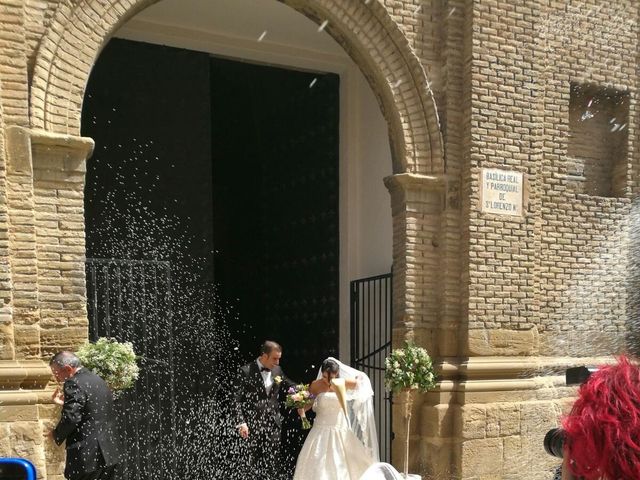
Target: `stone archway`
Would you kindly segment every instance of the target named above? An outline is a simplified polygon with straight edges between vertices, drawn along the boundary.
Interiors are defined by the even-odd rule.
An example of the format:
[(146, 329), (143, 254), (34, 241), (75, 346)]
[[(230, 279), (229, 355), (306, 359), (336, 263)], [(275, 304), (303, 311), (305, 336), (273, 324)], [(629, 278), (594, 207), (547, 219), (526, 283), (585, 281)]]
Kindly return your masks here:
[[(368, 5), (359, 0), (280, 0), (318, 23), (328, 21), (326, 29), (351, 56), (364, 73), (377, 97), (389, 126), (395, 173), (444, 174), (444, 160), (443, 145), (435, 102), (424, 70), (399, 27), (390, 17), (385, 7), (378, 2), (372, 2)], [(66, 2), (60, 6), (47, 33), (43, 39), (36, 58), (31, 93), (31, 127), (49, 132), (76, 136), (80, 134), (80, 121), (84, 92), (91, 69), (102, 48), (114, 32), (131, 17), (159, 0), (82, 0), (76, 3)]]
[[(438, 325), (441, 316), (437, 298), (442, 287), (439, 277), (443, 255), (451, 255), (438, 241), (447, 220), (443, 214), (454, 181), (446, 176), (443, 143), (436, 106), (425, 71), (403, 32), (381, 2), (356, 0), (279, 0), (320, 24), (329, 21), (325, 29), (353, 59), (369, 82), (388, 124), (394, 174), (385, 180), (391, 194), (393, 224), (394, 318), (397, 329), (393, 333), (396, 344), (405, 335), (413, 336), (418, 343), (428, 343), (424, 336)], [(65, 0), (58, 7), (36, 55), (30, 94), (30, 130), (16, 131), (16, 139), (24, 137), (26, 151), (30, 156), (31, 202), (52, 208), (51, 216), (61, 220), (53, 230), (44, 228), (44, 219), (37, 216), (35, 207), (30, 210), (29, 227), (34, 233), (31, 269), (37, 279), (29, 284), (35, 291), (36, 305), (46, 304), (50, 295), (56, 302), (54, 306), (37, 313), (40, 323), (49, 327), (42, 330), (38, 341), (42, 354), (48, 354), (62, 346), (72, 347), (84, 341), (87, 335), (84, 281), (84, 243), (83, 194), (87, 158), (93, 146), (92, 140), (80, 137), (82, 104), (90, 72), (103, 47), (116, 30), (134, 15), (160, 0)], [(59, 294), (49, 294), (59, 284), (70, 288)], [(65, 323), (62, 327), (53, 321), (64, 312)], [(51, 263), (48, 258), (60, 255), (60, 261)], [(72, 211), (74, 216), (67, 222), (67, 211)], [(40, 374), (45, 379), (46, 367)]]

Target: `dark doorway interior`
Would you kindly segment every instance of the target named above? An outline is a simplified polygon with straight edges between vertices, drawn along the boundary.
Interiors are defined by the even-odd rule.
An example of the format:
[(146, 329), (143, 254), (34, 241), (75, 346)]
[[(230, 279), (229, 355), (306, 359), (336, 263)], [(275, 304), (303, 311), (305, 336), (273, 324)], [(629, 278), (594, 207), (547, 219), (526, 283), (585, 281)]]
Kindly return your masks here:
[(272, 338), (282, 342), (285, 348), (283, 363), (290, 376), (307, 380), (316, 369), (311, 367), (329, 355), (337, 355), (338, 329), (338, 76), (320, 75), (213, 58), (211, 76), (214, 188), (214, 234), (216, 279), (226, 297), (237, 299), (241, 322), (236, 333), (248, 358), (263, 338)]
[[(92, 72), (83, 104), (82, 133), (96, 140), (95, 152), (88, 162), (85, 193), (86, 251), (89, 258), (169, 261), (172, 281), (170, 291), (172, 317), (167, 320), (165, 311), (140, 310), (153, 290), (149, 282), (134, 274), (118, 290), (112, 277), (110, 295), (134, 299), (134, 306), (116, 312), (112, 300), (110, 317), (118, 316), (131, 335), (112, 333), (117, 339), (132, 341), (137, 353), (144, 356), (143, 371), (135, 390), (120, 401), (121, 418), (128, 419), (121, 433), (128, 452), (119, 478), (134, 479), (172, 478), (165, 475), (175, 463), (172, 451), (188, 452), (185, 464), (194, 456), (187, 447), (193, 424), (188, 418), (201, 410), (201, 401), (211, 390), (215, 360), (203, 338), (208, 325), (195, 315), (200, 311), (207, 319), (215, 307), (208, 299), (213, 283), (213, 249), (209, 74), (209, 58), (206, 54), (113, 39), (103, 51)], [(163, 395), (163, 408), (155, 408), (152, 386), (166, 381), (162, 371), (167, 365), (156, 362), (174, 356), (174, 396)], [(174, 327), (158, 333), (160, 346), (157, 356), (149, 354), (142, 324), (151, 327), (166, 324), (169, 319)], [(147, 426), (167, 425), (165, 411), (178, 412), (171, 432), (150, 436)]]
[[(170, 261), (171, 265), (173, 316), (173, 348), (178, 427), (190, 445), (203, 430), (187, 420), (222, 389), (220, 371), (231, 372), (237, 363), (255, 357), (257, 345), (267, 336), (284, 344), (283, 368), (292, 378), (307, 382), (314, 378), (318, 363), (328, 355), (338, 355), (338, 104), (339, 80), (336, 75), (301, 72), (213, 58), (204, 53), (115, 39), (106, 46), (92, 72), (83, 107), (82, 134), (96, 140), (96, 151), (88, 163), (85, 203), (87, 257)], [(193, 478), (211, 478), (212, 462), (189, 471)], [(220, 431), (234, 437), (233, 426), (201, 414), (202, 422), (216, 421)], [(293, 459), (300, 432), (293, 432), (289, 460)], [(147, 466), (140, 477), (153, 478), (153, 465)], [(207, 438), (197, 439), (206, 446)]]

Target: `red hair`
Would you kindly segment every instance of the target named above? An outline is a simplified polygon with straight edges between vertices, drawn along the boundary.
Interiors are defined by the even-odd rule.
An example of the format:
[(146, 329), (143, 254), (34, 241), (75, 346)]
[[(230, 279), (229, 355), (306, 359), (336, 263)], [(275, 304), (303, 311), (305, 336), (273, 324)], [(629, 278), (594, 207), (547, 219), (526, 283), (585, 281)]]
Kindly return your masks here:
[(586, 480), (606, 479), (611, 480), (640, 480), (640, 368), (623, 356), (618, 359), (618, 364), (604, 366), (592, 374), (579, 390), (579, 396), (572, 408), (571, 412), (563, 421), (566, 438), (564, 456), (569, 459), (568, 465), (574, 475), (581, 476)]

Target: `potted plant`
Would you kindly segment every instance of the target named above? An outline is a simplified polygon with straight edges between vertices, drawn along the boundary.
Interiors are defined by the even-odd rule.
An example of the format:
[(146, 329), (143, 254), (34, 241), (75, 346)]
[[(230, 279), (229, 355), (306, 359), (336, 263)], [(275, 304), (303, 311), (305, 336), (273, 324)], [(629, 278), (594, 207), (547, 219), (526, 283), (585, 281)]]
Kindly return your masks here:
[(98, 339), (95, 343), (85, 343), (76, 353), (83, 366), (91, 370), (102, 378), (108, 385), (117, 397), (120, 391), (127, 389), (133, 386), (139, 375), (139, 368), (136, 362), (136, 355), (130, 342), (119, 342), (115, 339), (102, 337)]
[(420, 475), (408, 475), (410, 426), (412, 411), (413, 395), (415, 391), (425, 392), (433, 388), (436, 384), (436, 377), (431, 357), (425, 349), (406, 342), (404, 347), (395, 349), (391, 353), (385, 360), (385, 384), (387, 389), (396, 395), (402, 392), (406, 395), (405, 411), (406, 425), (406, 436), (404, 466), (404, 477), (420, 480)]

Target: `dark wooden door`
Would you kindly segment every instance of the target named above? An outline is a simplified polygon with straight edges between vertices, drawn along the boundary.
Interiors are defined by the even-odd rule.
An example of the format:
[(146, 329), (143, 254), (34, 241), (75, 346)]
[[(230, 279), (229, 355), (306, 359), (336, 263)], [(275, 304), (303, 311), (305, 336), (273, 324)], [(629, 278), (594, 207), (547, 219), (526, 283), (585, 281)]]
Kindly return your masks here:
[(212, 58), (211, 76), (214, 176), (214, 231), (216, 279), (228, 296), (237, 298), (239, 312), (238, 337), (247, 358), (255, 357), (255, 348), (265, 337), (281, 341), (285, 350), (282, 362), (288, 374), (305, 382), (314, 377), (319, 362), (329, 355), (338, 355), (339, 308), (338, 287), (339, 265), (338, 197), (339, 193), (338, 163), (339, 79), (337, 75), (295, 71)]
[[(88, 286), (99, 294), (99, 299), (110, 298), (110, 315), (95, 316), (98, 312), (106, 313), (104, 300), (98, 302), (101, 309), (95, 309), (90, 295), (88, 307), (91, 317), (100, 321), (91, 327), (92, 336), (110, 335), (132, 341), (138, 354), (144, 356), (143, 373), (135, 389), (127, 393), (119, 404), (123, 441), (128, 448), (123, 469), (118, 478), (129, 480), (167, 479), (188, 469), (194, 478), (212, 478), (192, 459), (203, 453), (192, 451), (205, 443), (201, 439), (209, 420), (197, 414), (210, 396), (215, 354), (208, 336), (201, 333), (213, 330), (213, 319), (207, 314), (216, 308), (208, 299), (213, 277), (209, 70), (209, 56), (201, 53), (136, 42), (114, 39), (107, 45), (97, 61), (89, 81), (83, 107), (82, 133), (96, 141), (95, 152), (88, 162), (85, 195), (85, 209), (87, 257), (120, 260), (99, 266), (98, 275), (107, 267), (108, 276), (89, 277)], [(163, 297), (172, 301), (158, 309), (153, 292), (157, 285), (146, 278), (150, 270), (129, 272), (128, 266), (154, 265), (158, 262), (171, 265)], [(124, 259), (126, 266), (116, 275), (113, 267), (121, 264)], [(133, 305), (123, 301), (117, 309), (118, 298), (133, 299)], [(169, 307), (173, 312), (172, 323), (167, 324)], [(177, 412), (174, 422), (166, 412)], [(107, 289), (104, 282), (110, 275), (112, 280)], [(109, 319), (122, 321), (108, 327)], [(166, 369), (175, 369), (176, 376)]]
[[(237, 299), (238, 320), (233, 329), (245, 359), (255, 358), (257, 346), (267, 337), (280, 342), (284, 349), (281, 365), (291, 378), (306, 383), (314, 379), (320, 362), (329, 355), (337, 356), (339, 340), (339, 249), (338, 210), (339, 178), (338, 173), (339, 79), (337, 75), (295, 71), (212, 58), (211, 76), (214, 176), (214, 233), (216, 278), (226, 295)], [(282, 464), (291, 478), (296, 456), (307, 432), (300, 430), (294, 413), (288, 413), (284, 431)]]

